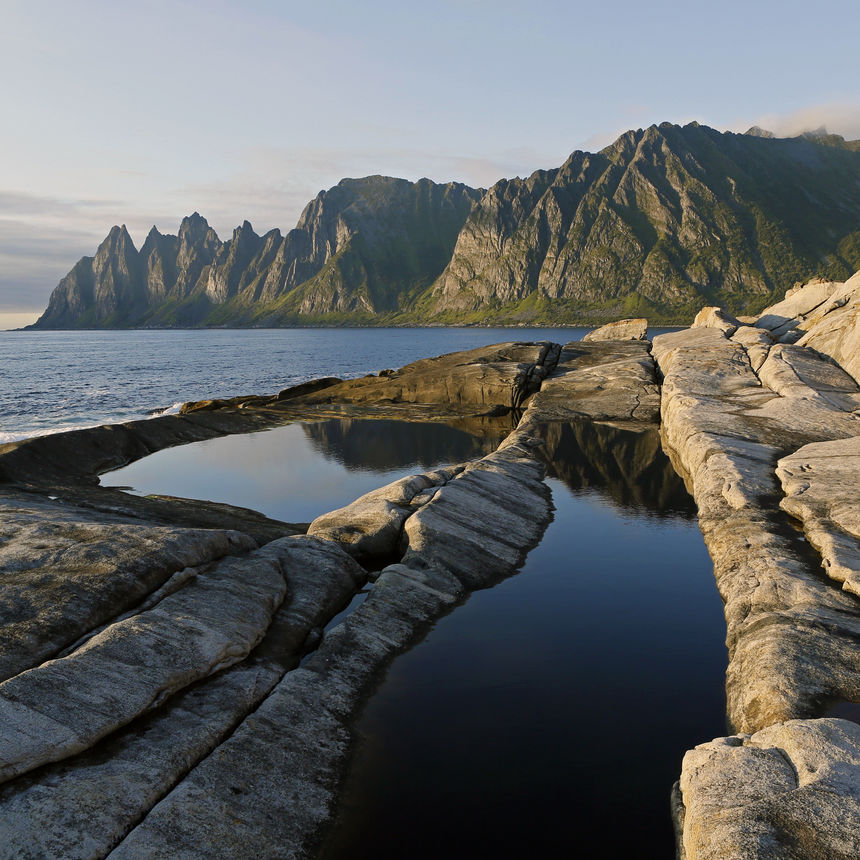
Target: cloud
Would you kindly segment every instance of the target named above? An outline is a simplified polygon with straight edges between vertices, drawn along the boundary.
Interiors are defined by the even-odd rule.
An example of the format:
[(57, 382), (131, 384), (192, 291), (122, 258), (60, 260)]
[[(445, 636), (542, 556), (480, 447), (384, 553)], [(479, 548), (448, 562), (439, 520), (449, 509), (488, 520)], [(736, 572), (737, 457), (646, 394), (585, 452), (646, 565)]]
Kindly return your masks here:
[(806, 107), (786, 113), (762, 115), (753, 120), (742, 120), (732, 125), (732, 130), (744, 131), (754, 124), (771, 131), (778, 137), (791, 137), (823, 126), (831, 133), (840, 134), (848, 140), (860, 139), (860, 103), (826, 103)]
[(64, 198), (33, 194), (11, 190), (0, 190), (0, 312), (27, 312), (44, 308), (52, 289), (83, 255), (92, 255), (113, 224), (124, 219), (118, 216), (124, 211), (134, 211), (134, 205), (113, 199)]

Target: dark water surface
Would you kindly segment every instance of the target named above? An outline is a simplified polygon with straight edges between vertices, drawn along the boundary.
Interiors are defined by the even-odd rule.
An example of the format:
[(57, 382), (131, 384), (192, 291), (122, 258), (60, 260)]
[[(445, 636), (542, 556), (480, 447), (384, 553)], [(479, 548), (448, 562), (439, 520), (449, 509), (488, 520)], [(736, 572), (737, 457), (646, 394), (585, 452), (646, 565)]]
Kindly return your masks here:
[(272, 518), (288, 522), (307, 522), (324, 513), (347, 504), (361, 495), (407, 475), (444, 465), (477, 458), (495, 449), (503, 430), (485, 440), (455, 427), (440, 424), (368, 419), (333, 419), (322, 421), (297, 423), (257, 433), (222, 437), (163, 450), (101, 477), (102, 485), (130, 487), (135, 493), (168, 495), (227, 503), (256, 510)]
[(473, 594), (466, 603), (438, 622), (422, 644), (397, 659), (359, 721), (360, 743), (350, 768), (336, 827), (322, 854), (326, 858), (458, 858), (495, 857), (672, 858), (674, 853), (668, 796), (687, 748), (725, 733), (725, 626), (712, 568), (694, 517), (694, 506), (661, 450), (656, 433), (635, 434), (585, 423), (546, 428), (555, 516), (540, 545), (529, 554), (521, 572), (492, 589)]
[[(357, 725), (360, 741), (348, 772), (338, 820), (323, 853), (324, 858), (673, 857), (669, 794), (685, 749), (725, 733), (725, 626), (712, 568), (696, 523), (694, 505), (664, 454), (656, 430), (638, 433), (589, 422), (547, 425), (542, 431), (556, 516), (538, 546), (529, 553), (521, 572), (489, 590), (478, 592), (438, 623), (422, 643), (395, 660)], [(493, 449), (507, 428), (499, 426), (482, 438), (457, 427), (380, 420), (334, 419), (202, 442), (160, 452), (102, 478), (105, 484), (131, 484), (136, 490), (219, 500), (254, 508), (279, 519), (303, 522), (405, 474), (476, 457)]]
[[(323, 852), (324, 858), (673, 857), (669, 792), (687, 748), (725, 733), (725, 625), (711, 565), (695, 520), (695, 507), (661, 449), (657, 430), (638, 433), (589, 422), (547, 425), (542, 431), (556, 516), (519, 573), (491, 589), (478, 592), (438, 623), (422, 643), (395, 660), (357, 725), (360, 740), (349, 770), (336, 825)], [(128, 484), (141, 491), (210, 499), (246, 506), (287, 521), (306, 521), (405, 474), (476, 457), (494, 449), (507, 428), (499, 427), (483, 438), (450, 426), (381, 420), (335, 419), (201, 442), (160, 452), (102, 478), (105, 484)]]

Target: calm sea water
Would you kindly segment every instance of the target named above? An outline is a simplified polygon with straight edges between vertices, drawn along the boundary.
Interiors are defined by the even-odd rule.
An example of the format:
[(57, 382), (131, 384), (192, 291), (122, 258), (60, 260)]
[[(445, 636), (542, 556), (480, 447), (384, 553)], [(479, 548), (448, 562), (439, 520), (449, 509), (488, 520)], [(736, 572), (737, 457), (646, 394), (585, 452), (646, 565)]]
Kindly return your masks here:
[(49, 332), (0, 332), (0, 443), (47, 432), (141, 418), (157, 411), (175, 409), (185, 401), (250, 394), (275, 393), (286, 386), (320, 376), (353, 377), (399, 366), (421, 358), (511, 340), (550, 340), (561, 343), (580, 339), (587, 329), (451, 328), (371, 329), (188, 330)]

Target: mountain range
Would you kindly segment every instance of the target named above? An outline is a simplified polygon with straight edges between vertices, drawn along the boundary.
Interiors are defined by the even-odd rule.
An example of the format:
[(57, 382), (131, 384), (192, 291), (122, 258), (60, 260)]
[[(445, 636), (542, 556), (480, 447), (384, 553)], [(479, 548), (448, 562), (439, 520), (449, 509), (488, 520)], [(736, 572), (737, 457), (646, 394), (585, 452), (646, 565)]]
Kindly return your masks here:
[(697, 123), (681, 126), (665, 123), (625, 133), (598, 153), (576, 151), (559, 168), (537, 171), (527, 178), (503, 179), (488, 189), (377, 176), (344, 180), (308, 203), (295, 228), (283, 235), (277, 228), (260, 237), (246, 221), (224, 242), (197, 212), (182, 221), (177, 235), (165, 235), (153, 227), (138, 251), (125, 227), (114, 226), (93, 257), (83, 257), (53, 291), (47, 309), (33, 329), (156, 327), (437, 324), (550, 324), (597, 323), (622, 316), (646, 315), (654, 322), (686, 323), (703, 304), (720, 304), (734, 313), (756, 313), (793, 284), (817, 276), (840, 281), (860, 268), (860, 141), (847, 141), (822, 129), (793, 138), (778, 138), (756, 127), (743, 134), (723, 133)]

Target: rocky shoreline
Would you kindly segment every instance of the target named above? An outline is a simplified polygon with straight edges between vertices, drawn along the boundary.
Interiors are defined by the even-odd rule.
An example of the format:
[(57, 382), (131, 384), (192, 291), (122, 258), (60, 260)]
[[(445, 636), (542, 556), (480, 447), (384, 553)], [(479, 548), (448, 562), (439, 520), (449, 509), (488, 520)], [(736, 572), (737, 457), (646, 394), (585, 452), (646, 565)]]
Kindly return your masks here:
[[(660, 427), (663, 445), (694, 498), (726, 613), (728, 718), (739, 734), (705, 743), (686, 755), (673, 800), (681, 857), (854, 857), (860, 852), (860, 726), (826, 715), (841, 702), (860, 702), (860, 508), (856, 491), (860, 406), (856, 347), (860, 338), (860, 275), (843, 284), (807, 284), (747, 326), (711, 308), (687, 330), (644, 340), (644, 320), (606, 326), (583, 343), (506, 343), (426, 360), (356, 380), (319, 379), (275, 394), (186, 404), (181, 414), (0, 445), (0, 567), (4, 576), (0, 660), (0, 825), (8, 857), (314, 857), (331, 816), (357, 715), (389, 663), (469, 594), (516, 572), (552, 517), (543, 457), (547, 428), (558, 422), (594, 422), (633, 428)], [(333, 416), (444, 422), (502, 442), (482, 458), (397, 481), (309, 523), (282, 523), (234, 506), (163, 497), (136, 497), (99, 485), (98, 476), (167, 446)], [(327, 624), (365, 590), (366, 598), (325, 634)]]

